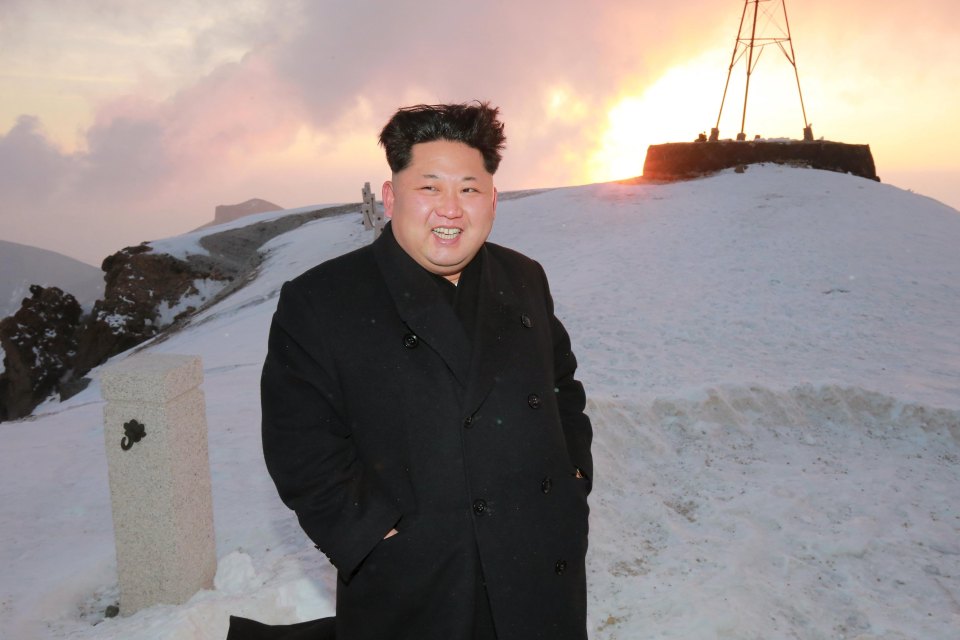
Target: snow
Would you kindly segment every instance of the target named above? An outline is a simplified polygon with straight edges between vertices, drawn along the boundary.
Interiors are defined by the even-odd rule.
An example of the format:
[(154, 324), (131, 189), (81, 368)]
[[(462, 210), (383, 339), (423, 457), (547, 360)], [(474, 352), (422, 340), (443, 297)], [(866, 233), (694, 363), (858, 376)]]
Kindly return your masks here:
[(227, 283), (221, 280), (209, 279), (194, 279), (193, 284), (196, 293), (181, 297), (176, 304), (171, 305), (169, 302), (165, 301), (157, 308), (158, 317), (157, 322), (161, 328), (166, 327), (173, 323), (177, 316), (191, 307), (199, 308), (208, 300), (212, 298), (226, 287)]
[[(953, 639), (960, 622), (960, 343), (955, 336), (960, 304), (960, 213), (930, 199), (859, 178), (796, 168), (750, 166), (747, 172), (665, 185), (597, 185), (549, 190), (501, 201), (492, 240), (519, 249), (545, 264), (559, 314), (572, 335), (596, 433), (588, 573), (590, 634), (593, 640), (651, 638), (764, 638)], [(0, 637), (96, 639), (224, 638), (230, 613), (283, 624), (333, 614), (336, 575), (277, 498), (260, 456), (258, 381), (267, 329), (281, 283), (312, 265), (371, 241), (355, 214), (316, 220), (270, 241), (258, 278), (147, 351), (203, 356), (219, 566), (215, 586), (180, 606), (158, 605), (122, 619), (103, 619), (103, 610), (118, 598), (98, 380), (65, 403), (45, 403), (33, 418), (0, 426)]]
[(126, 325), (131, 318), (125, 314), (113, 313), (106, 313), (101, 310), (98, 314), (100, 320), (108, 325), (112, 329), (114, 333), (119, 333)]

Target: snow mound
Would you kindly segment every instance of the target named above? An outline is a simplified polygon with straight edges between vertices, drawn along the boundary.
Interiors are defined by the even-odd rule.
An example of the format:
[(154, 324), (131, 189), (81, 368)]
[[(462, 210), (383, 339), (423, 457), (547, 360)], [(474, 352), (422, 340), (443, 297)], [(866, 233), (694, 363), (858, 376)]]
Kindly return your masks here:
[(960, 412), (910, 404), (854, 387), (800, 386), (784, 393), (758, 387), (706, 389), (696, 397), (659, 398), (647, 405), (615, 398), (593, 398), (588, 408), (598, 434), (594, 447), (597, 476), (591, 500), (590, 605), (593, 640), (665, 637), (702, 639), (719, 638), (952, 638), (960, 621), (955, 595), (960, 574), (959, 518), (954, 499), (960, 489)]
[(216, 589), (226, 594), (233, 595), (255, 590), (263, 585), (263, 581), (257, 579), (257, 575), (253, 566), (253, 562), (249, 555), (236, 551), (227, 555), (219, 561), (214, 583)]
[[(311, 619), (333, 615), (332, 592), (303, 573), (302, 558), (282, 558), (262, 572), (255, 570), (253, 558), (241, 551), (234, 551), (219, 559), (214, 589), (199, 592), (185, 604), (178, 607), (160, 605), (143, 610), (126, 618), (94, 619), (95, 626), (69, 636), (78, 640), (90, 638), (111, 638), (127, 640), (149, 640), (158, 638), (186, 640), (221, 640), (226, 637), (230, 615), (238, 615), (271, 624), (287, 624), (290, 619)], [(101, 596), (96, 602), (88, 604), (88, 608), (102, 607), (105, 601)], [(116, 597), (115, 591), (106, 595)]]
[(688, 426), (697, 424), (735, 425), (742, 428), (779, 426), (808, 428), (826, 423), (832, 423), (870, 429), (876, 433), (916, 428), (950, 434), (960, 444), (960, 411), (900, 401), (892, 397), (857, 387), (830, 385), (817, 386), (805, 384), (781, 392), (758, 386), (745, 388), (736, 386), (708, 388), (681, 399), (657, 398), (647, 409), (647, 417), (652, 422), (667, 425)]

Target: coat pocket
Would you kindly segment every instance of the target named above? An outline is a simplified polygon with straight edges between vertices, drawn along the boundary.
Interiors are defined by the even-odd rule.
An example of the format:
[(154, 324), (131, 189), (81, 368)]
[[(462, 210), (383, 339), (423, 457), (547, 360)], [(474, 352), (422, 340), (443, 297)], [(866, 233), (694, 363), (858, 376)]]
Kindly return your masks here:
[(457, 637), (457, 634), (414, 636), (404, 635), (404, 628), (412, 633), (439, 625), (446, 616), (454, 616), (451, 620), (467, 620), (473, 609), (472, 589), (475, 582), (475, 547), (469, 518), (461, 514), (433, 514), (426, 516), (405, 516), (399, 524), (397, 534), (378, 543), (349, 583), (339, 582), (337, 598), (338, 628), (363, 629), (363, 633), (351, 634), (351, 638)]

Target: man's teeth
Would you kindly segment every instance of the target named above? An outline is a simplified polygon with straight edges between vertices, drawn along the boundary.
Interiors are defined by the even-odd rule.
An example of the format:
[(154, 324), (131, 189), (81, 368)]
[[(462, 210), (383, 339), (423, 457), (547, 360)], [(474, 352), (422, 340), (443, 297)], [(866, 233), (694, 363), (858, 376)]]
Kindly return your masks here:
[(449, 240), (456, 238), (462, 231), (461, 229), (457, 228), (450, 228), (438, 227), (431, 230), (438, 237), (442, 239)]

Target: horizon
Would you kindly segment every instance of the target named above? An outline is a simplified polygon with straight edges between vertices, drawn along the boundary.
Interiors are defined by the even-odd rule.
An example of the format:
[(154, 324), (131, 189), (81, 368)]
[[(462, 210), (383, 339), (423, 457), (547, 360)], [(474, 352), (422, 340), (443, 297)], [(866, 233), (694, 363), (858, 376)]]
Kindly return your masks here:
[[(502, 109), (508, 145), (496, 182), (502, 191), (568, 186), (640, 176), (647, 145), (690, 140), (715, 125), (743, 3), (702, 0), (666, 7), (651, 0), (593, 5), (581, 0), (556, 3), (545, 13), (536, 2), (492, 3), (464, 22), (461, 8), (437, 1), (415, 12), (398, 6), (253, 0), (240, 6), (215, 1), (201, 8), (181, 0), (161, 6), (129, 6), (116, 0), (88, 0), (62, 7), (50, 0), (9, 0), (0, 27), (5, 44), (0, 61), (0, 218), (4, 240), (52, 250), (97, 266), (109, 254), (131, 245), (184, 233), (212, 220), (214, 207), (260, 197), (286, 208), (357, 200), (364, 181), (377, 188), (390, 175), (375, 137), (395, 108), (416, 103), (488, 99)], [(870, 145), (881, 181), (960, 207), (960, 162), (953, 157), (948, 141), (960, 138), (953, 112), (960, 99), (960, 7), (947, 0), (925, 3), (922, 9), (857, 1), (841, 5), (815, 0), (787, 7), (807, 118), (816, 138)], [(792, 68), (778, 51), (760, 59), (752, 79), (746, 137), (801, 139), (803, 122)], [(722, 138), (734, 137), (739, 128), (743, 63), (735, 68), (720, 127)]]

